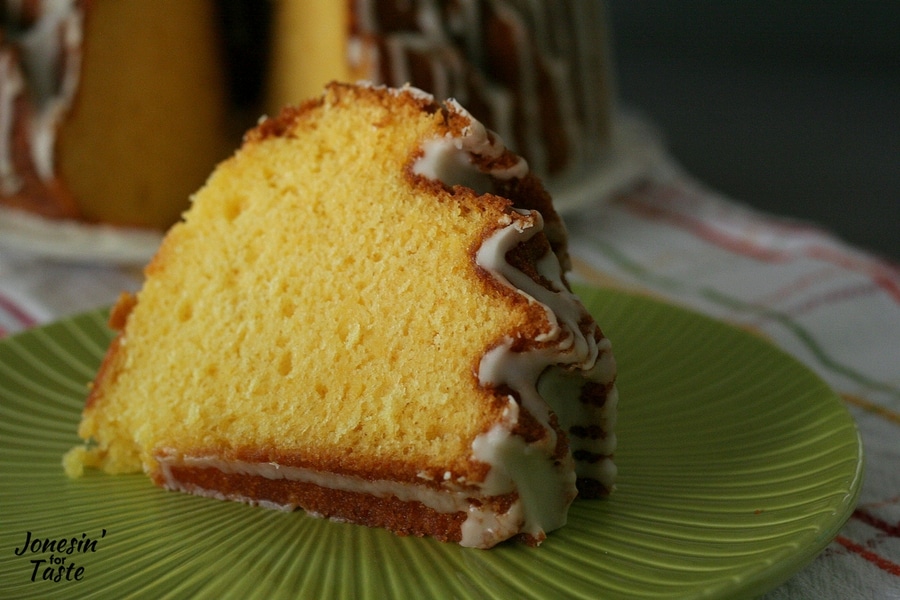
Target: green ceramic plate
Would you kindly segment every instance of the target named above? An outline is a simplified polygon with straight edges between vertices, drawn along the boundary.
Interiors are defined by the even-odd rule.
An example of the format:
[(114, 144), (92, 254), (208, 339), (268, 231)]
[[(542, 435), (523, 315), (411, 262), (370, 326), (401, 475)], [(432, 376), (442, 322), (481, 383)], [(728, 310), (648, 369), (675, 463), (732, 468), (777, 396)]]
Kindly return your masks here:
[[(143, 476), (90, 475), (74, 482), (64, 476), (59, 459), (77, 441), (75, 430), (86, 389), (110, 338), (100, 310), (0, 341), (0, 530), (0, 597), (96, 597), (309, 598), (521, 598), (736, 597), (762, 593), (786, 579), (823, 549), (847, 519), (857, 498), (861, 477), (861, 445), (855, 425), (835, 394), (805, 367), (756, 336), (660, 302), (616, 292), (582, 288), (581, 295), (613, 341), (620, 367), (619, 480), (617, 492), (606, 501), (575, 501), (567, 527), (552, 534), (539, 549), (514, 544), (481, 551), (344, 524), (163, 491)], [(45, 550), (36, 540), (70, 541)], [(61, 581), (43, 580), (47, 566)]]

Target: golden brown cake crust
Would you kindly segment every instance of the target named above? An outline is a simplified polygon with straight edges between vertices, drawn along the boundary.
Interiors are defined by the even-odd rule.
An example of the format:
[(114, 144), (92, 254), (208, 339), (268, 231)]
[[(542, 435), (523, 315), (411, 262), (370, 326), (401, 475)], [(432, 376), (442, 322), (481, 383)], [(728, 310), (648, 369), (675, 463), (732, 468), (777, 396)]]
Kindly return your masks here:
[[(173, 479), (177, 481), (180, 489), (201, 495), (208, 493), (220, 494), (230, 499), (302, 507), (306, 512), (326, 518), (355, 523), (372, 527), (383, 527), (399, 535), (431, 536), (441, 541), (459, 542), (461, 538), (461, 527), (466, 518), (464, 511), (441, 513), (418, 502), (402, 501), (394, 496), (378, 497), (366, 494), (323, 487), (310, 483), (242, 474), (230, 474), (214, 468), (172, 467), (170, 472)], [(507, 511), (512, 503), (512, 497), (499, 497), (492, 500), (494, 510), (502, 513)], [(151, 475), (155, 483), (163, 488), (168, 483), (159, 471)]]

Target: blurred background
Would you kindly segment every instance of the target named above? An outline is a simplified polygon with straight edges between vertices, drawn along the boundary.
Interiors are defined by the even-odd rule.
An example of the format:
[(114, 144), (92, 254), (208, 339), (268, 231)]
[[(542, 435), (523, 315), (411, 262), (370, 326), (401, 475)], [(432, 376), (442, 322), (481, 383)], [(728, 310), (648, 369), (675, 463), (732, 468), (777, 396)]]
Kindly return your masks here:
[(728, 196), (761, 209), (818, 223), (851, 243), (900, 262), (900, 2), (869, 0), (723, 2), (719, 0), (607, 0), (612, 27), (619, 96), (622, 105), (640, 110), (660, 127), (674, 156), (695, 178)]

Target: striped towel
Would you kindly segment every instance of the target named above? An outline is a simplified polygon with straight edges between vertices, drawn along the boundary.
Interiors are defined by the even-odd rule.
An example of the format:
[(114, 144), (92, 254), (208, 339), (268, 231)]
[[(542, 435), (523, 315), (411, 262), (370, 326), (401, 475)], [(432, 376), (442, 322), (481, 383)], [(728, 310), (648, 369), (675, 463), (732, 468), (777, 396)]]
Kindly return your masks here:
[(648, 291), (670, 301), (759, 332), (813, 369), (840, 394), (859, 427), (864, 444), (866, 471), (859, 506), (833, 543), (809, 566), (766, 597), (776, 599), (900, 598), (900, 267), (848, 246), (828, 233), (806, 224), (761, 214), (704, 187), (685, 175), (650, 180), (620, 194), (604, 207), (583, 210), (568, 219), (576, 274), (583, 281)]

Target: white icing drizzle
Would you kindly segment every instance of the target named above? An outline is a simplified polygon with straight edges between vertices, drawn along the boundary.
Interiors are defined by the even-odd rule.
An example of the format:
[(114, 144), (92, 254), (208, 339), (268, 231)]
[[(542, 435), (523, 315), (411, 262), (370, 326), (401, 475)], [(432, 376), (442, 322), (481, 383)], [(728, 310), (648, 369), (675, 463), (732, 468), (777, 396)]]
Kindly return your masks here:
[[(566, 287), (558, 257), (550, 250), (534, 265), (547, 286), (540, 284), (507, 262), (506, 253), (543, 230), (543, 218), (536, 211), (517, 211), (501, 220), (501, 228), (488, 237), (476, 252), (475, 262), (497, 280), (530, 302), (543, 307), (549, 327), (534, 340), (539, 344), (523, 352), (512, 351), (515, 340), (507, 337), (484, 355), (478, 369), (479, 384), (486, 387), (507, 386), (516, 392), (520, 405), (540, 423), (546, 432), (544, 438), (529, 444), (512, 433), (519, 416), (518, 407), (512, 398), (503, 422), (475, 439), (472, 458), (492, 466), (482, 488), (487, 495), (518, 492), (522, 521), (521, 530), (540, 539), (549, 531), (564, 525), (567, 508), (576, 495), (575, 475), (597, 479), (611, 490), (615, 472), (609, 456), (615, 448), (615, 436), (609, 435), (600, 440), (578, 439), (573, 447), (604, 457), (595, 462), (579, 461), (575, 471), (570, 453), (562, 465), (552, 462), (558, 438), (550, 420), (552, 409), (564, 431), (574, 426), (596, 424), (604, 418), (610, 425), (615, 411), (614, 392), (600, 411), (579, 399), (585, 380), (612, 385), (616, 372), (608, 340), (600, 336), (582, 304)], [(448, 184), (468, 185), (477, 192), (489, 190), (490, 177), (524, 177), (528, 165), (522, 161), (512, 170), (481, 172), (471, 155), (498, 158), (505, 150), (501, 140), (488, 134), (486, 128), (452, 100), (445, 105), (465, 115), (471, 123), (459, 138), (438, 138), (424, 142), (423, 154), (412, 167), (414, 173)], [(483, 529), (501, 527), (498, 523), (469, 518), (464, 529), (466, 540), (493, 534)], [(544, 373), (558, 373), (547, 377), (554, 385), (538, 387)], [(587, 332), (582, 331), (582, 323), (592, 323)]]
[[(455, 98), (468, 105), (477, 93), (487, 105), (491, 127), (507, 140), (522, 139), (525, 146), (515, 150), (528, 156), (534, 170), (544, 177), (548, 176), (549, 151), (539, 106), (542, 85), (548, 86), (559, 111), (552, 117), (563, 130), (568, 157), (566, 170), (553, 174), (552, 180), (566, 180), (593, 164), (605, 141), (610, 102), (605, 15), (602, 0), (578, 2), (515, 2), (508, 0), (464, 0), (440, 5), (432, 0), (411, 1), (396, 8), (408, 14), (415, 29), (387, 30), (379, 22), (378, 3), (373, 0), (355, 0), (359, 28), (350, 42), (351, 47), (365, 44), (372, 47), (365, 55), (375, 60), (369, 78), (387, 77), (382, 83), (397, 87), (410, 83), (421, 86), (426, 83), (413, 80), (412, 63), (426, 64), (431, 80), (431, 91), (440, 99)], [(513, 37), (517, 76), (516, 89), (506, 87), (499, 82), (489, 80), (486, 63), (484, 7), (492, 17), (503, 23)], [(389, 55), (381, 58), (372, 36), (380, 36)], [(514, 124), (513, 108), (517, 102), (526, 118)], [(479, 84), (467, 76), (467, 64), (479, 72)], [(540, 69), (547, 74), (547, 80), (541, 80), (535, 75)], [(517, 130), (522, 134), (520, 139), (514, 135)]]
[[(83, 11), (73, 0), (43, 0), (38, 8), (39, 19), (32, 27), (10, 36), (11, 41), (21, 52), (22, 70), (27, 76), (26, 86), (33, 106), (28, 125), (32, 163), (39, 178), (46, 182), (54, 179), (56, 132), (59, 123), (70, 107), (80, 80), (83, 33)], [(2, 179), (1, 193), (10, 194), (18, 190), (16, 174), (11, 172), (11, 161), (1, 153), (11, 147), (11, 127), (2, 126), (0, 130), (3, 140), (0, 144), (0, 175)], [(12, 119), (12, 103), (5, 92), (0, 100), (0, 120)], [(21, 21), (20, 5), (12, 4), (6, 8), (14, 13), (10, 18), (15, 21)], [(4, 77), (14, 69), (8, 66), (0, 76)], [(14, 93), (22, 93), (21, 88)]]
[[(157, 458), (164, 488), (222, 500), (233, 500), (277, 510), (292, 511), (299, 507), (293, 504), (283, 504), (267, 499), (252, 498), (236, 493), (227, 495), (218, 490), (205, 488), (196, 484), (179, 480), (172, 471), (178, 467), (214, 469), (226, 474), (261, 477), (272, 480), (282, 480), (312, 484), (325, 488), (363, 494), (380, 498), (394, 497), (403, 502), (418, 502), (439, 513), (466, 512), (466, 519), (462, 526), (461, 546), (487, 549), (519, 532), (523, 521), (522, 501), (515, 501), (506, 512), (499, 512), (470, 501), (475, 492), (445, 479), (440, 489), (429, 486), (386, 480), (375, 480), (271, 463), (259, 463), (221, 459), (214, 456), (183, 456), (169, 449), (160, 453)], [(310, 516), (321, 517), (321, 515), (310, 511)]]
[(54, 148), (56, 141), (56, 129), (73, 101), (80, 80), (83, 34), (83, 13), (69, 5), (69, 1), (61, 1), (57, 36), (61, 39), (62, 48), (55, 48), (58, 59), (64, 67), (59, 74), (58, 90), (44, 102), (35, 122), (33, 156), (38, 175), (47, 182), (54, 177)]
[(605, 436), (593, 438), (568, 435), (571, 452), (584, 451), (601, 458), (594, 462), (579, 460), (574, 463), (578, 477), (597, 480), (608, 489), (612, 489), (618, 471), (611, 457), (616, 448), (617, 442), (615, 431), (617, 413), (618, 393), (614, 384), (608, 391), (603, 405), (599, 407), (580, 402), (579, 397), (585, 379), (602, 383), (614, 382), (616, 369), (609, 340), (605, 338), (599, 342), (599, 355), (594, 367), (586, 373), (574, 372), (558, 368), (549, 368), (541, 376), (538, 382), (539, 394), (548, 401), (562, 426), (567, 431), (574, 425), (594, 423), (602, 427)]
[[(506, 438), (501, 437), (496, 428), (476, 440), (474, 458), (492, 465), (491, 473), (498, 470), (510, 474), (523, 501), (525, 524), (523, 530), (533, 534), (541, 530), (549, 531), (562, 525), (558, 519), (575, 495), (575, 477), (570, 463), (550, 468), (550, 457), (556, 443), (556, 436), (550, 424), (551, 408), (563, 430), (569, 430), (572, 426), (602, 423), (595, 407), (580, 401), (580, 392), (586, 380), (612, 384), (616, 373), (607, 338), (602, 338), (602, 349), (595, 339), (593, 328), (586, 336), (579, 325), (586, 313), (582, 305), (563, 285), (558, 261), (552, 253), (537, 265), (541, 276), (551, 282), (552, 289), (544, 288), (510, 265), (504, 258), (508, 251), (541, 230), (541, 218), (535, 213), (535, 225), (529, 228), (515, 221), (502, 229), (484, 243), (477, 253), (476, 263), (530, 301), (542, 304), (551, 327), (540, 338), (542, 345), (523, 352), (513, 352), (514, 339), (508, 338), (486, 353), (479, 366), (479, 382), (485, 386), (508, 386), (517, 392), (522, 406), (543, 425), (547, 433), (545, 438), (526, 447), (506, 429)], [(604, 456), (596, 462), (579, 461), (575, 463), (575, 471), (579, 477), (595, 478), (610, 490), (615, 476), (614, 466), (609, 456), (615, 448), (615, 436), (609, 435), (601, 440), (587, 440), (569, 437), (572, 450), (584, 450)], [(613, 420), (609, 416), (615, 413), (615, 396), (611, 393), (603, 407), (607, 415), (606, 430)], [(490, 453), (485, 450), (486, 436), (505, 447), (503, 452)], [(534, 459), (535, 452), (544, 459), (543, 469)], [(521, 462), (530, 452), (533, 456), (527, 465)], [(542, 473), (538, 480), (529, 479), (533, 473)], [(555, 494), (556, 501), (547, 501), (547, 494)], [(543, 496), (536, 497), (535, 489), (541, 489)], [(538, 385), (544, 379), (554, 385)], [(513, 452), (516, 443), (523, 445)]]
[[(156, 456), (167, 488), (180, 489), (186, 485), (176, 479), (171, 471), (173, 467), (215, 469), (225, 474), (232, 474), (257, 476), (272, 480), (283, 480), (313, 484), (325, 488), (357, 493), (383, 498), (393, 496), (404, 502), (418, 501), (441, 514), (468, 510), (467, 492), (452, 483), (446, 485), (455, 489), (442, 489), (388, 480), (376, 480), (309, 469), (282, 465), (272, 462), (258, 463), (223, 459), (213, 456), (183, 456), (174, 451), (165, 451)], [(291, 504), (277, 505), (283, 510), (293, 510), (298, 507)]]
[[(506, 180), (525, 177), (529, 170), (528, 164), (522, 157), (517, 157), (517, 161), (509, 167), (494, 167), (486, 171), (473, 164), (473, 157), (482, 157), (492, 160), (500, 158), (506, 150), (503, 140), (496, 134), (488, 130), (456, 101), (451, 99), (444, 102), (448, 108), (466, 117), (470, 123), (459, 136), (447, 136), (426, 140), (422, 147), (423, 154), (414, 162), (412, 169), (413, 173), (434, 180), (440, 181), (449, 186), (460, 185), (471, 188), (480, 194), (492, 191), (491, 178)], [(420, 94), (428, 94), (419, 90), (415, 91)], [(408, 86), (404, 89), (415, 89)]]
[(0, 53), (0, 194), (11, 195), (17, 192), (22, 186), (22, 180), (15, 171), (12, 156), (12, 140), (15, 116), (15, 101), (24, 89), (24, 81), (20, 69), (13, 59), (11, 52), (5, 50)]
[[(516, 513), (520, 520), (512, 534), (521, 531), (542, 540), (548, 532), (565, 525), (568, 508), (577, 493), (575, 486), (575, 477), (571, 456), (567, 455), (560, 464), (555, 464), (551, 457), (556, 442), (545, 439), (529, 444), (521, 437), (511, 433), (518, 420), (520, 407), (510, 396), (504, 421), (494, 426), (486, 433), (478, 436), (473, 443), (473, 458), (492, 466), (481, 488), (489, 495), (517, 492)], [(470, 515), (463, 527), (463, 537), (474, 541), (495, 532), (482, 529), (483, 523)]]
[(499, 2), (495, 5), (496, 15), (510, 31), (513, 37), (513, 49), (517, 57), (514, 63), (517, 68), (517, 80), (521, 90), (531, 91), (519, 94), (518, 98), (525, 120), (517, 125), (523, 130), (526, 147), (529, 153), (529, 158), (536, 171), (546, 173), (547, 151), (540, 128), (540, 109), (537, 79), (535, 50), (529, 40), (527, 28), (518, 12), (506, 3)]

